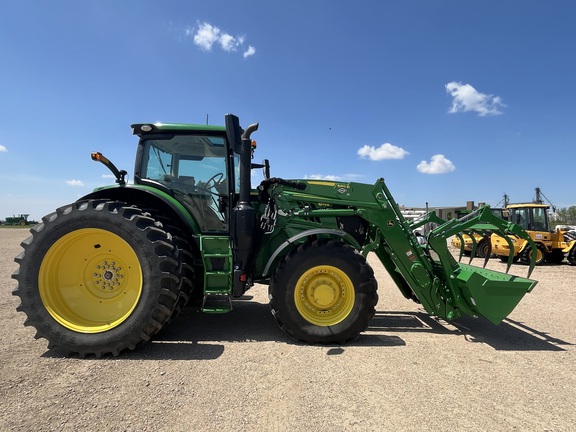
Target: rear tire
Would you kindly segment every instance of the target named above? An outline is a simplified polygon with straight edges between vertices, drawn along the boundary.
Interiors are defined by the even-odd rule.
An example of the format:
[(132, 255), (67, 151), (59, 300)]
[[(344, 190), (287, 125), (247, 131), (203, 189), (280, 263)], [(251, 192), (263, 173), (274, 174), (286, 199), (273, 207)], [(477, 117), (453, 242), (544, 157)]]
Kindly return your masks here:
[(132, 349), (158, 332), (171, 315), (177, 301), (179, 284), (177, 251), (170, 235), (157, 226), (154, 219), (146, 215), (139, 209), (121, 202), (90, 200), (70, 204), (43, 218), (43, 222), (31, 229), (32, 236), (22, 243), (24, 250), (15, 260), (20, 268), (11, 276), (19, 282), (13, 294), (20, 297), (21, 303), (17, 309), (27, 314), (26, 324), (37, 329), (36, 337), (49, 340), (49, 348), (57, 348), (68, 354), (77, 354), (82, 357), (92, 354), (98, 357), (109, 353), (116, 355), (126, 349)]
[(373, 272), (363, 256), (350, 246), (334, 241), (319, 240), (300, 246), (290, 253), (278, 267), (271, 281), (269, 295), (273, 315), (282, 329), (295, 339), (310, 343), (342, 343), (355, 338), (366, 329), (375, 312), (375, 306), (378, 300), (377, 285)]
[(565, 256), (561, 249), (553, 249), (552, 252), (545, 255), (546, 262), (553, 264), (559, 264), (563, 262)]
[[(162, 229), (171, 235), (173, 243), (178, 249), (178, 253), (180, 265), (178, 272), (180, 277), (179, 292), (179, 296), (172, 314), (170, 318), (170, 322), (178, 316), (188, 304), (194, 292), (194, 278), (193, 255), (190, 244), (182, 230), (174, 225), (170, 218), (155, 209), (144, 209), (144, 214), (150, 216), (160, 223)], [(199, 293), (195, 293), (197, 297)]]
[(568, 252), (567, 260), (570, 265), (575, 266), (576, 264), (576, 245), (574, 245), (569, 253)]

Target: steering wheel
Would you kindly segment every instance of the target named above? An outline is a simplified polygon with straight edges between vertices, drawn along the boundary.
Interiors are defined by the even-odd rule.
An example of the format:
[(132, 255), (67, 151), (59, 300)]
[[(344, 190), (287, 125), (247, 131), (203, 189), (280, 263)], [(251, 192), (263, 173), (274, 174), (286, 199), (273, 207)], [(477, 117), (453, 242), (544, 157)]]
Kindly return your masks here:
[(220, 193), (214, 192), (210, 189), (217, 187), (222, 181), (224, 177), (224, 173), (217, 173), (208, 179), (205, 183), (200, 185), (199, 187), (197, 183), (195, 187), (196, 190), (204, 192), (210, 194), (220, 196)]
[[(202, 188), (203, 189), (209, 190), (221, 183), (224, 177), (224, 173), (218, 173), (214, 175), (209, 179), (205, 183)], [(213, 184), (210, 183), (212, 182)]]

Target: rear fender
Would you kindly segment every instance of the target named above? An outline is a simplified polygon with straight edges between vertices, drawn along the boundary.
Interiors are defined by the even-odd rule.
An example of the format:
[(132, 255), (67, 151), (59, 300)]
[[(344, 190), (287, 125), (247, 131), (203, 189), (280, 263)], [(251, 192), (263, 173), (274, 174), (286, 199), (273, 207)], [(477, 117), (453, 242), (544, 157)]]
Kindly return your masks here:
[[(518, 253), (522, 253), (529, 244), (528, 243), (526, 240), (524, 240), (519, 248)], [(519, 241), (518, 239), (517, 241)]]
[(576, 248), (576, 240), (572, 240), (574, 241), (569, 242), (567, 246), (563, 249), (562, 248), (562, 252), (567, 253), (565, 252), (569, 252), (573, 249)]
[(92, 199), (108, 199), (121, 201), (131, 205), (154, 208), (159, 210), (176, 223), (179, 221), (183, 228), (187, 231), (193, 233), (200, 233), (200, 229), (195, 219), (191, 216), (183, 205), (170, 195), (157, 189), (148, 186), (134, 185), (128, 185), (126, 186), (113, 186), (100, 188), (80, 198), (78, 201)]
[[(552, 249), (545, 244), (545, 243), (538, 241), (534, 241), (534, 245), (535, 244), (537, 248), (541, 248), (543, 252), (548, 253), (550, 253)], [(520, 248), (519, 253), (520, 253), (530, 246), (529, 242), (525, 240)]]

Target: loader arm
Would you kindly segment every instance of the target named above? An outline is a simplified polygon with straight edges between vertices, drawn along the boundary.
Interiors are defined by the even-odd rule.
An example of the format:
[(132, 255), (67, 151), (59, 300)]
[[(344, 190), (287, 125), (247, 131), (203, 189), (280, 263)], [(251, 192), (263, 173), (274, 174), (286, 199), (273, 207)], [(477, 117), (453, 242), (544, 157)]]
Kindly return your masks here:
[[(338, 222), (338, 218), (351, 218), (358, 217), (365, 221), (367, 232), (363, 239), (358, 238), (358, 245), (348, 242), (366, 257), (370, 251), (375, 253), (403, 295), (421, 304), (430, 315), (450, 320), (462, 315), (483, 316), (497, 325), (510, 313), (526, 293), (532, 290), (537, 281), (507, 274), (513, 257), (509, 257), (509, 263), (506, 273), (486, 269), (458, 262), (448, 249), (447, 239), (466, 230), (470, 232), (495, 233), (507, 239), (507, 234), (513, 233), (533, 244), (528, 234), (520, 227), (494, 216), (487, 206), (463, 218), (444, 221), (432, 211), (416, 222), (408, 222), (404, 217), (382, 178), (373, 185), (310, 180), (292, 181), (271, 180), (264, 185), (277, 208), (276, 228), (268, 240), (277, 238), (274, 256), (282, 254), (292, 242), (305, 242), (310, 236), (304, 233), (315, 232), (313, 228), (321, 227), (333, 230), (346, 230)], [(427, 236), (427, 245), (421, 245), (414, 233), (415, 229), (426, 224), (437, 225)], [(529, 268), (528, 278), (534, 266), (533, 261)], [(265, 275), (271, 266), (269, 261), (266, 265)], [(343, 233), (340, 240), (346, 240)]]
[[(371, 206), (362, 209), (360, 213), (373, 227), (373, 244), (368, 247), (374, 251), (401, 291), (408, 298), (416, 297), (429, 314), (450, 320), (463, 315), (482, 316), (497, 324), (510, 313), (526, 293), (532, 290), (536, 283), (532, 280), (460, 263), (455, 260), (447, 246), (447, 239), (465, 230), (477, 230), (494, 232), (500, 234), (513, 233), (530, 242), (530, 237), (517, 225), (512, 224), (493, 215), (488, 207), (484, 207), (462, 219), (454, 219), (446, 222), (436, 216), (433, 212), (416, 224), (410, 224), (403, 217), (398, 206), (393, 199), (382, 178), (374, 184), (373, 195), (379, 205), (378, 209)], [(419, 244), (413, 232), (414, 228), (432, 222), (440, 224), (428, 234), (426, 248)], [(529, 276), (534, 266), (532, 261), (529, 271)]]

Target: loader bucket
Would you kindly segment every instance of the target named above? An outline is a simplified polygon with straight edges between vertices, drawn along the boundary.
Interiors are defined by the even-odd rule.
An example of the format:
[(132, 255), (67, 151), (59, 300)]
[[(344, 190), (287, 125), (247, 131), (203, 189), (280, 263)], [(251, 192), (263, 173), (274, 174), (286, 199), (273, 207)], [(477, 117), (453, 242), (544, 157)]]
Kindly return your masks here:
[[(459, 267), (460, 271), (456, 277), (462, 296), (462, 300), (475, 314), (486, 318), (495, 324), (499, 323), (511, 313), (526, 293), (531, 291), (537, 283), (536, 281), (495, 271), (460, 263)], [(465, 305), (460, 305), (463, 310)]]
[[(431, 211), (417, 220), (406, 222), (382, 179), (374, 186), (373, 193), (383, 210), (390, 208), (396, 216), (396, 221), (378, 212), (365, 211), (361, 213), (378, 228), (374, 241), (375, 248), (365, 248), (364, 253), (373, 249), (404, 296), (419, 302), (430, 315), (449, 320), (457, 319), (463, 314), (476, 317), (481, 316), (496, 324), (502, 321), (517, 305), (526, 293), (530, 292), (538, 282), (529, 279), (535, 263), (535, 254), (531, 254), (531, 260), (526, 278), (508, 274), (513, 257), (509, 258), (506, 273), (485, 269), (491, 250), (491, 243), (485, 253), (484, 268), (458, 262), (448, 247), (448, 240), (454, 236), (460, 239), (460, 259), (463, 254), (464, 236), (470, 236), (472, 243), (471, 260), (475, 256), (477, 245), (473, 234), (479, 234), (489, 242), (492, 232), (507, 239), (512, 234), (527, 241), (531, 247), (537, 248), (532, 239), (521, 227), (494, 215), (489, 206), (484, 206), (459, 219), (444, 220)], [(416, 229), (423, 226), (429, 229), (425, 245), (421, 245), (412, 233)], [(409, 242), (402, 241), (405, 236)]]
[(537, 282), (529, 278), (534, 266), (534, 259), (529, 265), (527, 278), (508, 274), (511, 262), (511, 256), (505, 273), (485, 268), (489, 257), (484, 258), (484, 268), (477, 267), (460, 262), (456, 262), (447, 248), (446, 242), (449, 237), (463, 233), (479, 233), (494, 232), (508, 239), (507, 233), (513, 233), (524, 238), (530, 243), (532, 239), (518, 226), (492, 215), (487, 207), (478, 210), (458, 220), (452, 220), (440, 225), (431, 232), (428, 237), (428, 245), (436, 254), (437, 269), (443, 269), (436, 274), (444, 280), (445, 292), (449, 294), (449, 302), (457, 310), (452, 315), (447, 308), (446, 317), (459, 316), (457, 311), (474, 316), (482, 316), (496, 324), (500, 323), (517, 305), (526, 293), (531, 291)]

